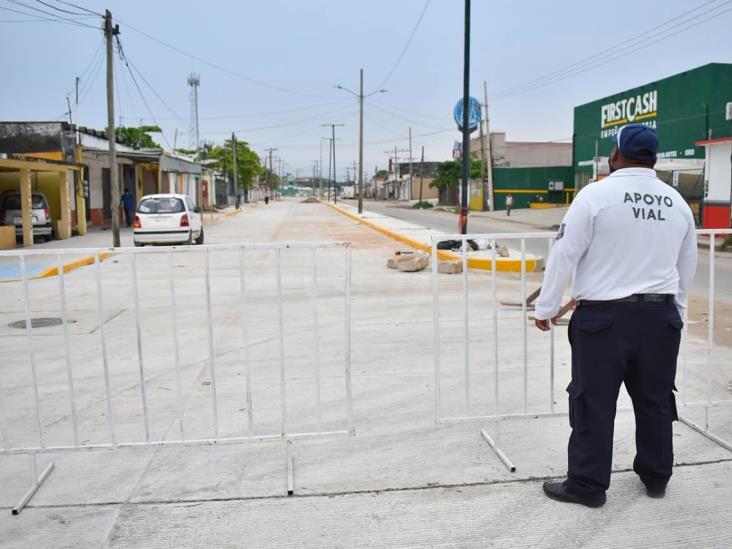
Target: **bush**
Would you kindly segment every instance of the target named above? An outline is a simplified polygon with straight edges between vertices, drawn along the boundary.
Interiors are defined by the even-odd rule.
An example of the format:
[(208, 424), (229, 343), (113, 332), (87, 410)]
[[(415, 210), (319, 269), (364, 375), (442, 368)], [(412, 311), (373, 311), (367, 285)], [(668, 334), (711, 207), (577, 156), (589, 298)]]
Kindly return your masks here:
[(433, 208), (433, 204), (431, 202), (421, 201), (423, 202), (418, 202), (413, 205), (412, 208), (417, 209), (428, 209)]

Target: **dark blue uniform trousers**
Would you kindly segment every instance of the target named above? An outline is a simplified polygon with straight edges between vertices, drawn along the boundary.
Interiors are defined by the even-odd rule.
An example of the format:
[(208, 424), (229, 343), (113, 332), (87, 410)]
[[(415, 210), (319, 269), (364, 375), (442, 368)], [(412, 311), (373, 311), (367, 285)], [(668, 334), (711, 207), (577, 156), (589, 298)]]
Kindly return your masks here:
[(673, 391), (682, 322), (671, 295), (663, 302), (610, 303), (580, 305), (572, 316), (569, 327), (569, 338), (572, 350), (572, 380), (568, 388), (571, 434), (568, 447), (568, 491), (580, 495), (593, 495), (608, 489), (610, 481), (615, 413), (620, 386), (624, 382), (633, 404), (636, 423), (636, 455), (633, 468), (647, 486), (664, 487), (671, 476), (673, 459), (672, 422), (678, 419)]

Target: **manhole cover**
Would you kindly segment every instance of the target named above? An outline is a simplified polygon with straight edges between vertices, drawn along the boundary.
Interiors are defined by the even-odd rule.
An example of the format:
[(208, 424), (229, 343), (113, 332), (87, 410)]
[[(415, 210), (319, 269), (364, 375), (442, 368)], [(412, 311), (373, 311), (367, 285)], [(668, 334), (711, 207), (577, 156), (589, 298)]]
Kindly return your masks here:
[[(31, 328), (40, 328), (61, 325), (63, 322), (62, 318), (56, 317), (41, 317), (37, 318), (31, 318)], [(27, 328), (26, 327), (26, 320), (20, 320), (19, 321), (13, 322), (7, 325), (12, 328), (23, 329)], [(68, 320), (69, 323), (75, 323), (75, 320)]]

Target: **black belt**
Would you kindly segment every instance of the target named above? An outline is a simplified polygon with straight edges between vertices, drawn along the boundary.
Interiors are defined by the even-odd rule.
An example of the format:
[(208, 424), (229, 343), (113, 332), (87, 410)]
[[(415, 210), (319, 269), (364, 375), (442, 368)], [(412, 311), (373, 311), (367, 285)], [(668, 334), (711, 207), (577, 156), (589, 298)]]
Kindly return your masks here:
[(643, 302), (650, 303), (658, 303), (665, 302), (674, 298), (674, 296), (670, 294), (634, 294), (627, 297), (611, 300), (578, 300), (578, 306), (601, 305), (615, 303), (639, 303)]

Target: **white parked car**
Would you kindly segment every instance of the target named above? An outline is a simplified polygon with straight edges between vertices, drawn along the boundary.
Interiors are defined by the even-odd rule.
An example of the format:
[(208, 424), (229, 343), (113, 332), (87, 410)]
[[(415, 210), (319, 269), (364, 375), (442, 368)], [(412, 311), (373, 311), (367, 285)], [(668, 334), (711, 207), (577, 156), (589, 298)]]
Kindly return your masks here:
[(200, 211), (193, 203), (189, 196), (180, 194), (155, 194), (144, 196), (138, 204), (133, 226), (135, 247), (147, 244), (204, 244), (204, 233)]

